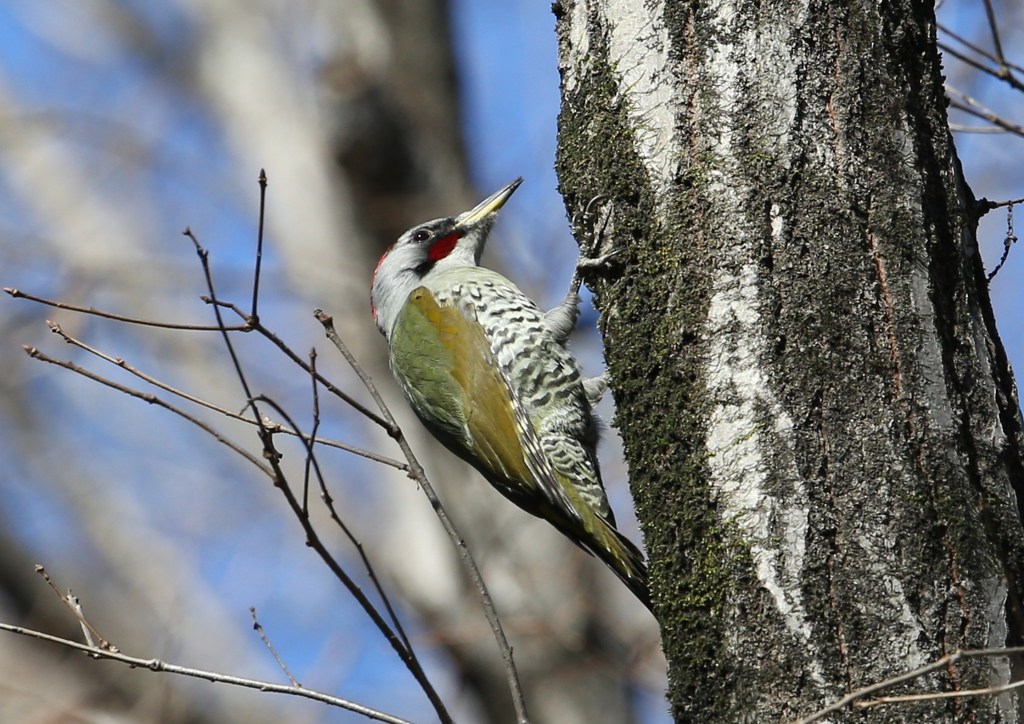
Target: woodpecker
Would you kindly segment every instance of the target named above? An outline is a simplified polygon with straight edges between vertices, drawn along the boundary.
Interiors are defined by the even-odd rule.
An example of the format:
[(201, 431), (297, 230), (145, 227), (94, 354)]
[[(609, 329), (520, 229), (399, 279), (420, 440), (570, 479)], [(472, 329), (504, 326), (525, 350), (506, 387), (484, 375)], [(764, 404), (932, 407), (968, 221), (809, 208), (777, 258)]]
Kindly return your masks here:
[(418, 418), (443, 445), (476, 468), (499, 492), (530, 514), (548, 521), (577, 545), (601, 559), (649, 609), (648, 573), (639, 549), (617, 531), (601, 478), (597, 456), (598, 424), (591, 408), (604, 390), (603, 377), (585, 381), (566, 344), (579, 316), (578, 277), (563, 302), (545, 314), (509, 279), (478, 264), (498, 212), (522, 182), (520, 177), (461, 215), (424, 222), (403, 234), (381, 257), (374, 272), (371, 293), (373, 318), (388, 342), (391, 370)]

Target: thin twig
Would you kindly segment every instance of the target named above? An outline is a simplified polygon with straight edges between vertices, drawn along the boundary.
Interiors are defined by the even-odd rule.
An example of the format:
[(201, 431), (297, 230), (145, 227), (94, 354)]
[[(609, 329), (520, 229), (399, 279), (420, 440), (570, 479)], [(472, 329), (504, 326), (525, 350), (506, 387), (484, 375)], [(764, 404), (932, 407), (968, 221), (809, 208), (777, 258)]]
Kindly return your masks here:
[(302, 687), (300, 683), (292, 674), (286, 664), (278, 653), (266, 634), (263, 627), (258, 620), (255, 607), (250, 607), (250, 612), (253, 623), (253, 629), (256, 630), (261, 640), (273, 657), (282, 671), (294, 687)]
[[(188, 401), (232, 419), (255, 426), (258, 424), (252, 418), (222, 407), (172, 386), (137, 369), (122, 358), (109, 355), (68, 334), (62, 327), (51, 320), (46, 321), (52, 332), (60, 336), (64, 341), (122, 369), (152, 385)], [(403, 471), (409, 470), (407, 464), (373, 452), (332, 439), (316, 437), (312, 440), (318, 444), (339, 449)], [(278, 423), (265, 418), (262, 423), (272, 429), (276, 428), (281, 432), (288, 435), (297, 435), (295, 431), (283, 427)]]
[(927, 692), (903, 695), (883, 696), (871, 700), (854, 702), (853, 707), (858, 710), (870, 708), (885, 704), (902, 703), (980, 696), (994, 695), (1003, 693), (1024, 686), (1024, 680), (1019, 680), (999, 686), (978, 689), (938, 692)]
[(265, 202), (266, 198), (267, 180), (265, 170), (261, 168), (258, 179), (260, 191), (258, 218), (257, 247), (254, 268), (254, 275), (250, 318), (254, 323), (258, 321), (258, 305), (264, 235)]
[(1024, 203), (1024, 197), (997, 202), (986, 201), (986, 210), (991, 210), (1002, 207), (1012, 207), (1012, 206)]
[(1001, 43), (998, 26), (993, 8), (990, 0), (984, 0), (985, 9), (995, 52), (996, 59), (1000, 66), (1001, 71), (1006, 72), (1007, 66)]
[[(252, 400), (253, 396), (242, 368), (240, 360), (235, 350), (221, 313), (221, 307), (216, 304), (212, 304), (218, 328), (221, 332), (221, 336), (247, 400)], [(201, 245), (199, 241), (190, 228), (186, 228), (182, 233), (192, 241), (203, 271), (210, 300), (216, 300), (216, 294), (214, 286), (212, 272), (209, 262), (209, 254)], [(261, 429), (263, 428), (261, 416), (257, 407), (252, 403), (252, 411)]]
[[(304, 510), (288, 484), (286, 476), (280, 466), (280, 454), (274, 449), (271, 432), (261, 427), (259, 434), (264, 445), (264, 455), (274, 472), (274, 484), (282, 491), (289, 506), (306, 533), (306, 545), (312, 548), (363, 609), (384, 636), (422, 688), (433, 706), (440, 720), (445, 723), (453, 722), (443, 702), (426, 675), (413, 649), (403, 644), (404, 630), (400, 637), (388, 624), (360, 587), (347, 573), (327, 549), (315, 529), (308, 514)], [(294, 424), (284, 410), (271, 399), (263, 396), (254, 399), (271, 407), (290, 424)], [(319, 467), (314, 459), (313, 468), (319, 476)], [(390, 605), (386, 603), (387, 609), (391, 611)]]
[[(361, 543), (339, 516), (335, 508), (333, 499), (328, 490), (317, 459), (313, 452), (312, 444), (307, 442), (306, 460), (307, 464), (306, 476), (304, 480), (304, 497), (301, 509), (305, 519), (308, 521), (309, 513), (305, 497), (308, 489), (308, 476), (311, 469), (316, 478), (322, 499), (332, 520), (355, 548), (374, 588), (381, 599), (392, 623), (394, 632), (400, 639), (412, 657), (416, 659), (415, 651), (380, 580)], [(295, 425), (294, 420), (271, 399), (262, 396), (261, 401), (269, 405), (279, 412), (289, 425)], [(386, 636), (389, 632), (382, 631)]]
[(990, 649), (957, 650), (922, 666), (904, 673), (864, 687), (848, 694), (830, 705), (807, 716), (793, 721), (792, 724), (810, 724), (823, 718), (829, 714), (840, 710), (860, 699), (883, 689), (913, 680), (932, 672), (949, 666), (961, 659), (1015, 655), (1024, 653), (1024, 646)]
[(181, 666), (153, 658), (145, 659), (126, 655), (122, 653), (94, 647), (27, 628), (0, 622), (0, 630), (37, 639), (48, 641), (83, 652), (94, 658), (117, 661), (135, 668), (147, 669), (156, 672), (163, 672), (262, 691), (305, 698), (352, 711), (372, 719), (393, 724), (410, 724), (408, 720), (338, 697), (305, 688), (240, 677)]
[[(221, 328), (214, 326), (163, 322), (126, 316), (100, 310), (93, 308), (70, 304), (41, 297), (23, 292), (16, 288), (6, 287), (2, 290), (15, 298), (22, 298), (56, 308), (72, 311), (130, 324), (175, 330), (214, 332), (221, 331)], [(250, 326), (242, 325), (226, 327), (226, 331), (251, 332)]]
[[(1016, 76), (1012, 74), (1007, 66), (1001, 66), (998, 68), (993, 68), (985, 63), (963, 53), (949, 45), (941, 42), (938, 44), (942, 52), (952, 56), (981, 72), (983, 72), (1007, 83), (1016, 90), (1024, 90), (1024, 83), (1018, 80)], [(992, 62), (998, 62), (994, 58)]]
[[(26, 344), (25, 350), (33, 358), (62, 367), (127, 395), (167, 409), (197, 426), (256, 466), (290, 496), (285, 477), (278, 464), (279, 455), (273, 449), (271, 428), (264, 422), (254, 398), (248, 398), (255, 419), (242, 418), (258, 427), (265, 450), (265, 455), (273, 464), (269, 467), (250, 453), (225, 438), (211, 426), (151, 393), (145, 393), (110, 380), (68, 361), (59, 361)], [(382, 631), (395, 648), (427, 695), (442, 721), (449, 722), (451, 718), (415, 656), (407, 647), (409, 640), (405, 632), (399, 627), (400, 634), (393, 633), (366, 598), (362, 596), (362, 603), (382, 627)], [(248, 393), (249, 387), (227, 332), (236, 329), (226, 326), (219, 310), (222, 305), (217, 302), (206, 252), (191, 231), (186, 229), (184, 234), (192, 240), (202, 264), (218, 324), (214, 329), (221, 332), (244, 390)], [(347, 577), (316, 537), (307, 517), (303, 522), (308, 536), (312, 533), (310, 543), (327, 563), (332, 572), (344, 582)], [(97, 351), (97, 355), (127, 369), (123, 362)], [(51, 325), (52, 330), (70, 340), (69, 336), (63, 334), (57, 325)], [(397, 620), (390, 602), (386, 603), (389, 614)], [(379, 584), (374, 574), (370, 575), (379, 590)], [(359, 588), (349, 580), (352, 587)], [(303, 440), (309, 446), (310, 440)], [(361, 550), (362, 559), (367, 562)], [(66, 306), (58, 303), (53, 306)], [(187, 400), (192, 398), (183, 394)], [(247, 330), (253, 327), (246, 325)]]
[[(312, 373), (307, 363), (284, 343), (276, 334), (257, 321), (253, 322), (247, 315), (234, 304), (208, 298), (203, 298), (207, 303), (227, 308), (251, 325), (252, 330), (258, 333), (272, 343), (294, 363), (308, 373)], [(391, 435), (392, 433), (386, 420), (357, 401), (335, 385), (329, 380), (317, 372), (316, 379), (333, 395), (385, 430)]]
[[(942, 34), (950, 37), (975, 53), (997, 64), (1000, 62), (998, 58), (986, 49), (981, 47), (964, 37), (958, 34), (945, 25), (939, 24), (938, 28)], [(1006, 61), (1007, 67), (1018, 72), (1024, 73), (1024, 68), (1019, 65)]]
[(377, 405), (390, 433), (397, 443), (410, 466), (409, 477), (415, 480), (428, 499), (447, 534), (454, 544), (474, 586), (480, 594), (485, 616), (491, 628), (502, 657), (509, 687), (518, 721), (522, 724), (528, 722), (527, 710), (512, 653), (493, 602), (476, 563), (461, 536), (454, 526), (405, 437), (372, 380), (348, 349), (335, 330), (332, 317), (320, 309), (314, 311), (315, 318), (323, 325), (327, 337), (335, 346), (358, 376)]
[(79, 599), (69, 589), (67, 594), (62, 594), (42, 564), (37, 564), (34, 571), (40, 575), (65, 606), (71, 611), (78, 621), (83, 631), (83, 635), (90, 646), (96, 647), (110, 651), (117, 652), (118, 648), (105, 639), (86, 618)]
[[(311, 383), (313, 423), (310, 432), (309, 437), (314, 439), (320, 424), (319, 389), (316, 379), (316, 360), (317, 354), (315, 348), (311, 348), (309, 355), (309, 364), (311, 371), (310, 377)], [(308, 501), (310, 469), (315, 461), (314, 450), (314, 444), (307, 443), (306, 448), (305, 467), (303, 481), (303, 498), (302, 507), (305, 513), (309, 514)], [(322, 490), (326, 492), (326, 487), (318, 468), (317, 477), (321, 484)]]
[(265, 474), (272, 477), (272, 471), (253, 455), (236, 444), (226, 438), (210, 425), (151, 393), (147, 393), (126, 386), (92, 372), (69, 361), (61, 361), (47, 355), (36, 348), (29, 345), (22, 345), (28, 355), (35, 359), (67, 369), (75, 373), (125, 394), (163, 408), (183, 418), (198, 427), (257, 467)]
[(1017, 135), (1024, 136), (1024, 126), (1011, 122), (983, 105), (975, 99), (947, 84), (945, 88), (947, 94), (950, 98), (950, 104), (954, 107), (967, 113), (988, 121)]
[(954, 132), (961, 133), (991, 134), (1000, 133), (1006, 133), (1005, 129), (995, 126), (972, 126), (955, 123), (949, 123), (949, 129)]

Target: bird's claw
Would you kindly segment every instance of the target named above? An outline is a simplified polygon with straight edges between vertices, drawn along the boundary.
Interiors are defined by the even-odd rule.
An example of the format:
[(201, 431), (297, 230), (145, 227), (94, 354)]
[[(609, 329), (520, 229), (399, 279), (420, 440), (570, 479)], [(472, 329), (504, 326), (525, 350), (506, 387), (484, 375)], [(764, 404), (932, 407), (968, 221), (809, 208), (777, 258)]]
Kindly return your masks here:
[(618, 249), (597, 257), (589, 258), (581, 256), (577, 261), (576, 267), (579, 272), (591, 272), (606, 269), (611, 266), (612, 259), (621, 253), (622, 249)]

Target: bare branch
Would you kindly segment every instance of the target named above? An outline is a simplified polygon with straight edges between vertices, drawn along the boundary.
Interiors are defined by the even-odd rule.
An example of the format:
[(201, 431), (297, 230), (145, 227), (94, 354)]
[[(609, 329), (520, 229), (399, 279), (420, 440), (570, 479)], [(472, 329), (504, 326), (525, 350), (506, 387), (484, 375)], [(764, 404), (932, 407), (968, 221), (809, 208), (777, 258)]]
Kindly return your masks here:
[(69, 589), (67, 594), (62, 594), (42, 564), (37, 564), (34, 571), (39, 574), (57, 596), (69, 609), (79, 622), (82, 628), (83, 635), (90, 646), (101, 648), (110, 651), (117, 652), (118, 648), (107, 641), (86, 618), (79, 599)]
[[(310, 519), (308, 513), (296, 498), (280, 465), (281, 456), (274, 446), (273, 432), (264, 426), (257, 402), (262, 402), (272, 406), (293, 428), (298, 429), (282, 408), (269, 398), (252, 394), (240, 360), (224, 324), (221, 308), (227, 307), (239, 313), (235, 306), (218, 303), (208, 254), (191, 230), (187, 227), (182, 233), (192, 241), (201, 264), (209, 294), (209, 300), (240, 384), (245, 394), (257, 423), (259, 437), (263, 445), (263, 457), (271, 466), (274, 485), (282, 491), (291, 510), (304, 529), (307, 545), (313, 549), (364, 610), (401, 659), (427, 696), (441, 721), (446, 723), (452, 721), (443, 702), (425, 673), (414, 651), (403, 643), (362, 591), (323, 544)], [(279, 345), (297, 359), (297, 355), (285, 346)], [(319, 468), (314, 458), (313, 465), (319, 476)]]
[(470, 578), (480, 595), (485, 616), (490, 626), (502, 656), (508, 682), (518, 720), (522, 724), (528, 721), (526, 707), (512, 653), (494, 605), (477, 565), (463, 539), (453, 524), (406, 439), (372, 380), (355, 358), (337, 333), (333, 324), (333, 318), (318, 308), (313, 314), (324, 327), (326, 335), (339, 351), (358, 376), (377, 405), (390, 432), (398, 444), (409, 464), (409, 476), (416, 481), (428, 499), (448, 536), (452, 541)]
[(198, 427), (257, 467), (269, 477), (273, 477), (272, 471), (257, 458), (236, 444), (226, 438), (210, 425), (151, 393), (146, 393), (120, 384), (79, 366), (69, 361), (61, 361), (47, 355), (36, 348), (28, 345), (22, 345), (28, 355), (35, 359), (67, 369), (89, 379), (128, 395), (165, 409), (183, 418)]
[(997, 202), (986, 201), (987, 207), (986, 205), (987, 210), (990, 210), (1002, 207), (1011, 207), (1018, 204), (1024, 203), (1024, 197), (1021, 198)]
[(315, 374), (317, 380), (327, 390), (364, 416), (385, 430), (390, 436), (394, 437), (393, 431), (386, 420), (357, 401), (320, 374), (311, 370), (308, 364), (274, 333), (257, 321), (252, 320), (234, 304), (208, 298), (203, 298), (207, 303), (228, 308), (251, 325), (252, 329), (277, 346), (291, 361), (309, 374)]
[(145, 659), (131, 656), (115, 651), (90, 646), (27, 628), (0, 622), (0, 630), (28, 637), (52, 642), (68, 648), (84, 652), (92, 658), (118, 661), (131, 667), (201, 679), (212, 682), (309, 699), (355, 712), (374, 720), (397, 724), (411, 724), (406, 720), (339, 697), (293, 685), (286, 685), (235, 676), (177, 665), (153, 658)]
[[(316, 379), (316, 360), (317, 354), (315, 348), (311, 348), (309, 355), (309, 364), (311, 372), (309, 376), (311, 384), (313, 424), (309, 436), (313, 438), (320, 426), (319, 389)], [(314, 453), (314, 445), (306, 443), (306, 449), (305, 466), (303, 480), (303, 509), (308, 514), (308, 502), (309, 480), (311, 467), (317, 462)], [(318, 466), (316, 472), (321, 488), (321, 493), (327, 500), (332, 500), (327, 490)]]
[(991, 133), (1006, 133), (1005, 129), (995, 126), (971, 126), (954, 123), (950, 123), (949, 126), (950, 130), (955, 132), (962, 133), (993, 134)]
[(995, 51), (996, 58), (1002, 72), (1007, 72), (1007, 66), (1001, 43), (998, 26), (992, 6), (991, 0), (984, 0), (984, 5)]
[[(982, 57), (995, 63), (1000, 62), (998, 58), (986, 49), (949, 29), (949, 27), (940, 24), (938, 28), (941, 33), (948, 36), (960, 44), (981, 56)], [(1007, 68), (1018, 73), (1024, 73), (1024, 69), (1012, 62), (1006, 61)], [(945, 49), (945, 46), (940, 44), (941, 48)]]
[(270, 641), (264, 630), (263, 626), (258, 622), (255, 606), (249, 608), (253, 623), (253, 629), (256, 630), (261, 640), (273, 657), (282, 671), (294, 687), (301, 687), (300, 683), (292, 674), (287, 666)]
[(904, 695), (884, 696), (871, 700), (854, 702), (853, 707), (859, 710), (870, 708), (886, 704), (901, 703), (979, 696), (997, 695), (1024, 686), (1024, 680), (1018, 680), (1001, 686), (976, 689), (941, 692), (930, 692)]
[[(217, 327), (220, 331), (222, 339), (230, 357), (237, 377), (243, 389), (246, 399), (251, 401), (254, 397), (251, 391), (247, 380), (225, 324), (218, 304), (212, 305), (217, 323)], [(209, 254), (201, 245), (199, 241), (190, 228), (186, 228), (182, 233), (192, 241), (196, 252), (201, 264), (208, 290), (210, 299), (216, 301), (216, 295), (211, 268), (209, 262)], [(262, 430), (262, 421), (257, 407), (253, 403), (252, 411)]]
[[(982, 72), (1004, 81), (1017, 90), (1024, 90), (1024, 84), (1013, 75), (1008, 66), (1004, 65), (994, 68), (979, 60), (963, 53), (951, 46), (940, 42), (939, 46), (942, 52), (950, 55), (970, 66)], [(996, 62), (997, 61), (986, 54), (986, 56)]]
[[(126, 316), (100, 310), (90, 307), (85, 307), (52, 300), (23, 292), (16, 288), (6, 287), (2, 290), (12, 297), (25, 299), (56, 308), (62, 309), (130, 324), (176, 330), (215, 332), (221, 331), (221, 327), (215, 326), (163, 322)], [(248, 332), (252, 329), (247, 325), (239, 325), (224, 328), (228, 331)]]
[(254, 275), (250, 318), (254, 321), (258, 320), (259, 287), (261, 272), (264, 231), (265, 207), (267, 183), (267, 177), (264, 169), (260, 169), (258, 180), (260, 191), (258, 218), (257, 247), (254, 268)]
[[(112, 356), (101, 351), (68, 334), (61, 326), (47, 319), (48, 325), (52, 332), (60, 336), (64, 341), (120, 368), (158, 388), (229, 418), (254, 426), (258, 424), (254, 419), (225, 408), (174, 387), (128, 364), (124, 358)], [(409, 470), (407, 464), (340, 441), (315, 436), (307, 439), (321, 445), (336, 448), (403, 471)], [(264, 417), (262, 423), (273, 431), (293, 436), (302, 434)]]
[(983, 105), (975, 99), (947, 84), (945, 88), (952, 106), (970, 114), (988, 121), (1004, 129), (1017, 135), (1024, 136), (1024, 126), (1011, 122)]
[[(306, 497), (308, 490), (309, 472), (311, 465), (315, 473), (322, 500), (332, 520), (350, 542), (357, 552), (374, 587), (382, 601), (389, 618), (392, 622), (395, 631), (410, 652), (414, 650), (405, 630), (369, 559), (362, 544), (338, 515), (333, 498), (328, 490), (313, 451), (313, 444), (307, 441), (306, 472), (305, 470), (303, 509), (308, 511)], [(314, 410), (314, 433), (319, 423), (319, 397), (315, 364), (316, 355), (315, 349), (310, 352), (311, 381)]]
[[(384, 619), (357, 583), (351, 578), (325, 546), (314, 527), (308, 514), (294, 494), (280, 465), (280, 455), (273, 446), (273, 434), (261, 425), (259, 433), (264, 446), (264, 456), (273, 470), (274, 485), (282, 491), (289, 506), (305, 532), (307, 546), (314, 550), (335, 576), (345, 587), (370, 618), (392, 647), (426, 694), (441, 721), (447, 723), (452, 721), (443, 702), (426, 675), (413, 649), (405, 645), (406, 638), (404, 632), (399, 636)], [(262, 396), (253, 400), (269, 405), (294, 428), (294, 423), (283, 409), (270, 398)], [(319, 467), (314, 459), (313, 468), (319, 476)], [(386, 603), (387, 609), (394, 615), (390, 605)]]

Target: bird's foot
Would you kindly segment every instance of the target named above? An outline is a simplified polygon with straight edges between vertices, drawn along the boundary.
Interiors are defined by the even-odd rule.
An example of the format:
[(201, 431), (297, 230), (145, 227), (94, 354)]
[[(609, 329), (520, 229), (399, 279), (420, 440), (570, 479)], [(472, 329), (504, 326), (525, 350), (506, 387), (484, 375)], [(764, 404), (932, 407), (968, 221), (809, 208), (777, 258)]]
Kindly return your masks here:
[(580, 273), (600, 271), (606, 270), (612, 266), (611, 260), (623, 251), (619, 249), (596, 257), (590, 258), (581, 256), (577, 261), (576, 268)]
[(580, 242), (580, 254), (570, 287), (570, 293), (578, 292), (583, 278), (595, 272), (601, 272), (608, 269), (611, 261), (618, 251), (600, 254), (604, 241), (604, 235), (611, 217), (612, 209), (610, 203), (599, 209), (600, 204), (612, 198), (606, 194), (598, 194), (588, 201), (584, 209), (573, 216), (572, 223), (573, 234)]
[(585, 394), (589, 402), (592, 406), (597, 405), (608, 388), (608, 374), (607, 371), (600, 375), (592, 378), (586, 379), (582, 382)]

